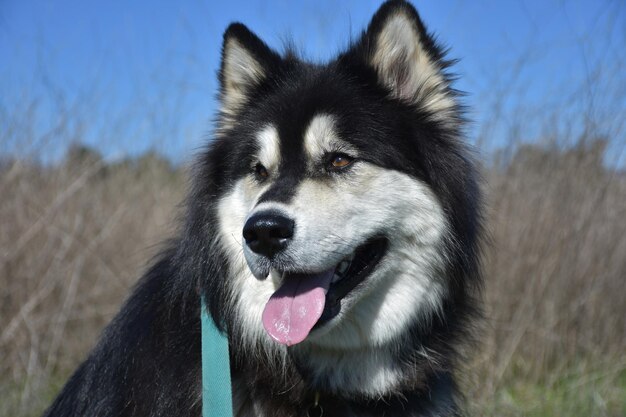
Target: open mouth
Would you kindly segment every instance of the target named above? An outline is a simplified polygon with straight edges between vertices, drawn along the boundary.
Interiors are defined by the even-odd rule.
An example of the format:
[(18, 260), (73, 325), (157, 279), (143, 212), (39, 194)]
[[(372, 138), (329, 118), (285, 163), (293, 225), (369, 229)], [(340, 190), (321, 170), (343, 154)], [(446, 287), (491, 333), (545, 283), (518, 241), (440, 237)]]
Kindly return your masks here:
[(388, 241), (384, 238), (374, 238), (357, 248), (354, 253), (344, 259), (332, 269), (317, 273), (283, 273), (283, 282), (279, 289), (270, 297), (263, 312), (263, 325), (270, 336), (279, 343), (289, 345), (297, 344), (304, 340), (313, 329), (323, 325), (341, 312), (341, 301), (372, 273), (386, 252)]
[(351, 256), (339, 263), (334, 273), (326, 298), (325, 307), (321, 317), (316, 324), (316, 328), (334, 317), (340, 312), (341, 306), (339, 302), (370, 275), (386, 252), (387, 241), (384, 237), (371, 240), (357, 248), (357, 249)]

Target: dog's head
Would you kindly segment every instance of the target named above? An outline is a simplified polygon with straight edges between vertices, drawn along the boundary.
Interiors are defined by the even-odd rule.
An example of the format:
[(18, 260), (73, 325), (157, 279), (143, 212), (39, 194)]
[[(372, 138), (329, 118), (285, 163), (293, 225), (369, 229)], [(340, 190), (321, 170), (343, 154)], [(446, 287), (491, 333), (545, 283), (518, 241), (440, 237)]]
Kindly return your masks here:
[(367, 354), (378, 349), (388, 353), (413, 333), (416, 326), (426, 326), (456, 289), (455, 281), (473, 267), (478, 223), (475, 172), (459, 139), (462, 119), (442, 54), (420, 20), (416, 11), (405, 2), (393, 1), (383, 5), (359, 40), (334, 60), (322, 66), (303, 62), (290, 52), (281, 57), (241, 24), (232, 24), (225, 33), (220, 74), (221, 104), (216, 137), (206, 157), (200, 181), (208, 182), (213, 199), (211, 207), (218, 224), (214, 247), (226, 258), (228, 273), (221, 275), (226, 309), (234, 314), (233, 329), (247, 348), (290, 352), (314, 367), (319, 376), (341, 371), (340, 357), (347, 352), (354, 361), (362, 357), (370, 374), (357, 376), (379, 386), (393, 379), (394, 370), (369, 365), (386, 357)]

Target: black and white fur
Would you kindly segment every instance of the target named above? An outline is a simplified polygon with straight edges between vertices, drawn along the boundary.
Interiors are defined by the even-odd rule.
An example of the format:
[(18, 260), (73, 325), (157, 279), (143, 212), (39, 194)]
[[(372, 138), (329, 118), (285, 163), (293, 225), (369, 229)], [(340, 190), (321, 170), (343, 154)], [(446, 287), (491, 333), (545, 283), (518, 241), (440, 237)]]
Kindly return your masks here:
[[(148, 271), (87, 360), (78, 369), (45, 415), (50, 416), (199, 416), (201, 407), (199, 293), (204, 294), (214, 320), (229, 331), (235, 416), (303, 416), (312, 411), (316, 395), (325, 416), (458, 416), (458, 392), (454, 380), (459, 348), (468, 338), (480, 288), (479, 253), (481, 230), (481, 200), (474, 163), (462, 141), (463, 117), (442, 50), (425, 28), (413, 7), (405, 1), (384, 2), (361, 37), (336, 59), (322, 66), (305, 62), (289, 51), (281, 57), (241, 24), (232, 24), (225, 33), (220, 75), (220, 107), (215, 138), (198, 158), (187, 203), (186, 221), (179, 235)], [(260, 319), (267, 300), (280, 285), (285, 271), (313, 272), (335, 267), (373, 238), (384, 239), (386, 250), (371, 272), (337, 303), (338, 313), (311, 332), (303, 342), (289, 347), (274, 342), (264, 330)], [(270, 212), (292, 220), (296, 228), (287, 247), (271, 257), (252, 251), (241, 233), (247, 221), (257, 214)], [(328, 161), (338, 155), (349, 158), (349, 165), (336, 170)]]

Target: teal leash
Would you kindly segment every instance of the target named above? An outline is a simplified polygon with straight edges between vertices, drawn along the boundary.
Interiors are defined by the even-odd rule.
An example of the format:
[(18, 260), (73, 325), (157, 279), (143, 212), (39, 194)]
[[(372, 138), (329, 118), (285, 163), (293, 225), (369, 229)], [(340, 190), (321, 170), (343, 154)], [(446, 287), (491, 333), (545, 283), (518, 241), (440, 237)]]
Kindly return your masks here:
[(202, 299), (201, 308), (202, 382), (202, 417), (233, 417), (232, 394), (228, 340), (226, 335), (219, 331), (212, 318), (207, 311), (204, 299)]

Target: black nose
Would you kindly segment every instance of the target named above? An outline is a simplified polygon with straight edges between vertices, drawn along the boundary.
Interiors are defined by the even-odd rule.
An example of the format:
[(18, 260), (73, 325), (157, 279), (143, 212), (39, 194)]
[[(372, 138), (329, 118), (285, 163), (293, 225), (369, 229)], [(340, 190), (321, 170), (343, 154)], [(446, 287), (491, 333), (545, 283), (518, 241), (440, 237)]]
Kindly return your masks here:
[(294, 225), (294, 221), (282, 215), (275, 212), (260, 212), (250, 217), (245, 224), (243, 230), (243, 236), (248, 246), (253, 252), (269, 257), (284, 249), (288, 244), (293, 235)]

